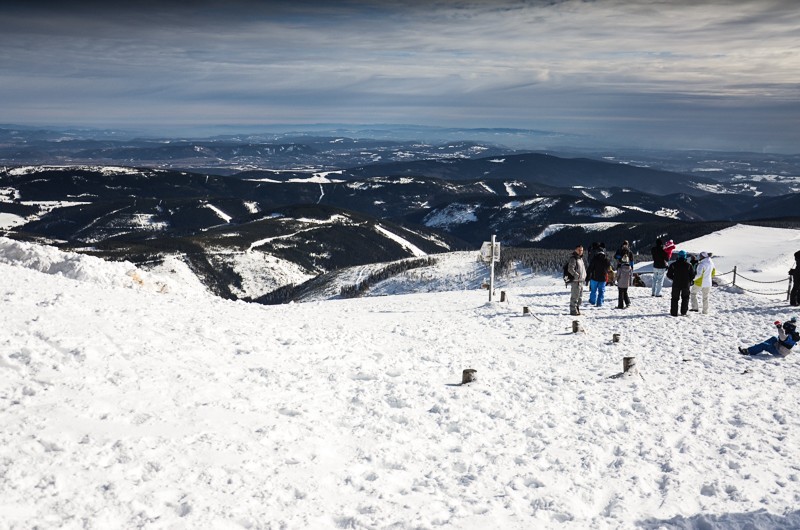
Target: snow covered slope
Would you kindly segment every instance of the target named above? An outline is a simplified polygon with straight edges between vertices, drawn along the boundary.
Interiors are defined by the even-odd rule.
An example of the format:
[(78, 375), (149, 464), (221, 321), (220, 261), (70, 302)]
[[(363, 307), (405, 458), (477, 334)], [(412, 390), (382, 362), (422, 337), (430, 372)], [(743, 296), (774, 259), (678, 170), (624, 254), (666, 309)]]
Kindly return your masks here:
[[(744, 225), (737, 225), (702, 237), (683, 242), (677, 242), (677, 250), (685, 250), (690, 253), (698, 254), (703, 251), (711, 253), (720, 283), (728, 285), (733, 281), (732, 269), (737, 268), (736, 285), (751, 292), (766, 293), (758, 296), (762, 299), (785, 300), (788, 284), (788, 270), (794, 266), (794, 252), (800, 249), (800, 231), (796, 230)], [(640, 272), (652, 272), (652, 262), (644, 262), (635, 267)]]
[[(632, 288), (630, 310), (585, 307), (582, 333), (572, 334), (564, 285), (537, 286), (523, 278), (507, 284), (509, 302), (489, 304), (482, 289), (264, 307), (207, 296), (169, 269), (133, 280), (129, 267), (0, 239), (1, 311), (0, 326), (0, 528), (507, 528), (793, 528), (800, 527), (800, 425), (798, 352), (785, 359), (743, 358), (735, 347), (769, 336), (772, 321), (790, 315), (786, 305), (715, 288), (710, 316), (668, 317), (667, 300), (649, 297), (649, 289)], [(624, 356), (636, 355), (642, 376), (617, 378)], [(461, 371), (476, 368), (478, 381), (460, 387)], [(520, 311), (528, 305), (540, 321)], [(621, 343), (611, 343), (612, 333), (622, 333)]]

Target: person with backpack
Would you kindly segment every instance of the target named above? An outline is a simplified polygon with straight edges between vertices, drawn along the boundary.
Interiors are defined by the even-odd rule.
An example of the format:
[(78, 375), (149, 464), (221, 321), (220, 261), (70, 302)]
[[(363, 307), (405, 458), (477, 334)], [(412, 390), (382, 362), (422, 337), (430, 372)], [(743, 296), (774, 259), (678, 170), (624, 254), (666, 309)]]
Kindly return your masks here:
[(689, 305), (690, 286), (695, 275), (695, 273), (691, 265), (687, 260), (687, 254), (685, 250), (678, 251), (678, 259), (669, 265), (666, 275), (672, 282), (672, 288), (670, 314), (673, 316), (678, 316), (678, 304), (680, 298), (680, 312), (681, 316), (686, 316)]
[(589, 304), (599, 307), (603, 306), (606, 285), (608, 280), (608, 272), (611, 268), (611, 263), (606, 254), (604, 246), (600, 246), (589, 263), (587, 270), (587, 282), (590, 287)]
[(696, 268), (695, 279), (691, 288), (691, 311), (695, 312), (699, 312), (697, 292), (702, 292), (702, 314), (708, 314), (708, 305), (709, 295), (712, 284), (712, 280), (716, 273), (713, 261), (707, 252), (701, 252), (699, 256), (699, 260)]
[(661, 292), (667, 268), (667, 263), (669, 256), (665, 250), (661, 239), (657, 238), (654, 245), (651, 250), (653, 261), (653, 281), (652, 285), (651, 296), (658, 297), (662, 297)]
[(618, 263), (617, 262), (618, 267), (621, 262), (622, 262), (623, 258), (627, 256), (627, 262), (630, 266), (633, 271), (634, 264), (634, 256), (629, 246), (629, 241), (624, 240), (621, 247), (617, 250), (614, 256)]
[(795, 260), (795, 266), (789, 270), (789, 274), (792, 278), (792, 288), (790, 294), (790, 306), (800, 306), (800, 251), (798, 251), (794, 254)]
[(564, 278), (567, 285), (571, 287), (570, 304), (570, 315), (575, 316), (580, 315), (580, 311), (581, 299), (584, 281), (586, 280), (586, 267), (583, 258), (584, 247), (578, 244), (564, 267)]
[(756, 344), (748, 348), (741, 347), (737, 348), (742, 355), (755, 355), (763, 352), (767, 352), (775, 356), (784, 357), (789, 355), (794, 345), (800, 341), (800, 333), (796, 330), (797, 321), (797, 317), (792, 317), (790, 320), (783, 323), (776, 321), (774, 323), (778, 333), (777, 337), (773, 336), (762, 343)]

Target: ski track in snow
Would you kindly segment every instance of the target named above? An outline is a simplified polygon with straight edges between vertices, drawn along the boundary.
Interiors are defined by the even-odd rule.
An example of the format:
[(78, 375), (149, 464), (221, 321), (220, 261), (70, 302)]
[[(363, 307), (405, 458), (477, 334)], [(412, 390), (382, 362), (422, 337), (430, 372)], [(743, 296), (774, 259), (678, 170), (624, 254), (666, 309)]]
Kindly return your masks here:
[[(745, 358), (735, 353), (737, 345), (768, 337), (772, 320), (786, 318), (791, 307), (717, 289), (711, 294), (712, 314), (674, 318), (667, 315), (668, 298), (651, 298), (649, 288), (631, 288), (632, 308), (614, 310), (615, 287), (609, 288), (604, 308), (583, 306), (582, 333), (573, 334), (563, 285), (533, 286), (506, 280), (507, 303), (488, 303), (486, 290), (474, 290), (271, 306), (248, 304), (90, 283), (0, 262), (2, 307), (0, 328), (0, 528), (517, 528), (795, 528), (800, 526), (800, 419), (797, 353), (785, 359)], [(625, 355), (636, 355), (642, 376), (616, 378)], [(476, 368), (478, 381), (460, 387), (462, 369)], [(520, 312), (527, 305), (543, 322)], [(611, 343), (612, 333), (622, 334), (621, 343)]]

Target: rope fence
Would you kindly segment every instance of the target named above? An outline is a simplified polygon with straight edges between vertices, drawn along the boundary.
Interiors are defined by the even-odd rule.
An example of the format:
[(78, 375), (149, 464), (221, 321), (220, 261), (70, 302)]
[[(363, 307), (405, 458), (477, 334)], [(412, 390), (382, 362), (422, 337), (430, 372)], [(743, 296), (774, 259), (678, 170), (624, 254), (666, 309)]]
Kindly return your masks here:
[[(728, 275), (733, 275), (732, 281), (729, 285), (737, 288), (745, 292), (758, 295), (769, 296), (786, 295), (786, 301), (790, 300), (790, 296), (792, 288), (792, 276), (788, 276), (788, 278), (784, 279), (769, 281), (757, 280), (750, 278), (738, 273), (738, 267), (734, 266), (732, 270), (722, 273), (715, 274), (716, 278)], [(741, 282), (741, 280), (759, 284), (776, 284), (788, 282), (787, 290), (765, 292), (748, 289), (742, 286), (737, 280)], [(645, 272), (635, 273), (641, 275), (654, 274), (650, 271)]]

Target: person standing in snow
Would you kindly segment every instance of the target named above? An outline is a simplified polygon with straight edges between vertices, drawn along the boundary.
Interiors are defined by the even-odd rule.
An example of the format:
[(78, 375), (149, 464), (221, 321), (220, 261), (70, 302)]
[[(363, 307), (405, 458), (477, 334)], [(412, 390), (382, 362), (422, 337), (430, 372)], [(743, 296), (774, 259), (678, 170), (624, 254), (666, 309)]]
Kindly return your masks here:
[(687, 255), (686, 251), (682, 250), (678, 252), (678, 259), (669, 265), (666, 275), (672, 282), (671, 304), (670, 313), (673, 316), (678, 316), (678, 303), (680, 298), (680, 312), (681, 316), (686, 316), (689, 306), (690, 286), (695, 275), (694, 271), (689, 263), (686, 259)]
[(798, 251), (794, 254), (795, 260), (795, 265), (789, 272), (789, 274), (792, 278), (792, 288), (790, 294), (790, 306), (800, 306), (800, 251)]
[(633, 271), (634, 263), (634, 256), (629, 246), (629, 241), (624, 240), (621, 247), (617, 250), (614, 257), (618, 262), (618, 267), (624, 255), (628, 257), (628, 261), (627, 261)]
[(627, 256), (623, 256), (617, 269), (616, 278), (618, 290), (618, 309), (624, 309), (630, 307), (630, 300), (628, 296), (628, 287), (632, 284), (633, 278), (632, 268), (627, 261)]
[(788, 321), (784, 322), (782, 325), (780, 321), (773, 322), (778, 332), (778, 337), (773, 336), (765, 341), (747, 348), (739, 347), (739, 353), (746, 355), (755, 355), (766, 351), (774, 356), (787, 357), (795, 344), (800, 341), (800, 333), (796, 331), (797, 318), (793, 317)]
[(586, 279), (586, 267), (583, 258), (584, 249), (582, 245), (578, 245), (570, 257), (567, 266), (567, 272), (570, 278), (568, 284), (571, 288), (570, 303), (570, 315), (575, 316), (580, 315), (580, 309), (583, 286)]
[(691, 288), (691, 311), (698, 312), (698, 302), (697, 293), (702, 291), (702, 314), (708, 314), (708, 303), (709, 295), (712, 284), (712, 279), (716, 272), (713, 261), (707, 252), (701, 252), (695, 274), (695, 279)]
[(605, 290), (608, 278), (608, 272), (611, 268), (611, 264), (605, 252), (604, 246), (600, 246), (589, 263), (587, 270), (587, 282), (590, 287), (589, 304), (601, 307), (603, 303), (605, 294)]
[(676, 247), (673, 241), (673, 240), (670, 239), (665, 243), (663, 248), (665, 252), (667, 257), (667, 261), (669, 261), (672, 257), (672, 255)]
[(657, 238), (654, 245), (651, 250), (653, 261), (653, 279), (651, 296), (658, 297), (662, 297), (661, 292), (667, 267), (668, 256), (665, 250), (661, 239)]
[[(586, 259), (589, 264), (601, 248), (601, 243), (597, 242), (592, 242), (588, 251), (586, 254)], [(604, 244), (603, 247), (604, 250)]]

